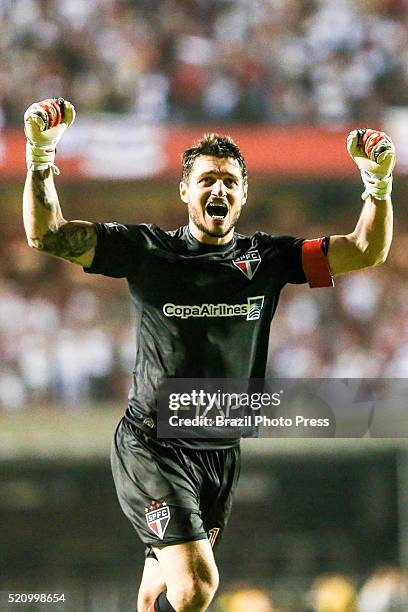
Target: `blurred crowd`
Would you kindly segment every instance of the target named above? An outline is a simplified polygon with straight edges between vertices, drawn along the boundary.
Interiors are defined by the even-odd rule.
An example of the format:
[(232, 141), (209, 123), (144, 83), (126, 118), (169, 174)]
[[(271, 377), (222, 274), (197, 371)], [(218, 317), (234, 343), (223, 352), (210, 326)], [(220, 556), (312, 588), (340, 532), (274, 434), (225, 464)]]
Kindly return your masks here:
[(387, 106), (408, 104), (408, 10), (405, 0), (89, 0), (0, 0), (0, 125), (19, 123), (25, 109), (33, 100), (60, 95), (75, 102), (82, 111), (126, 112), (145, 122), (195, 122), (218, 121), (266, 122), (283, 125), (301, 123), (335, 125), (364, 118), (365, 122), (378, 120)]
[(270, 374), (280, 377), (371, 378), (406, 378), (408, 371), (408, 342), (407, 307), (408, 289), (402, 285), (400, 275), (388, 267), (361, 271), (335, 279), (336, 290), (309, 291), (290, 286), (285, 288), (277, 316), (272, 323), (270, 350)]
[(85, 410), (89, 401), (111, 401), (117, 398), (124, 402), (133, 364), (135, 345), (132, 315), (124, 281), (112, 284), (108, 278), (100, 282), (85, 275), (79, 267), (33, 254), (22, 241), (16, 241), (12, 247), (14, 255), (9, 263), (6, 278), (0, 278), (0, 352), (2, 356), (0, 371), (0, 405), (7, 409), (62, 403), (73, 409)]
[(307, 594), (296, 597), (279, 594), (273, 594), (265, 590), (253, 588), (233, 588), (220, 596), (216, 601), (215, 612), (272, 612), (401, 612), (405, 612), (408, 608), (408, 584), (406, 574), (395, 567), (390, 566), (378, 567), (359, 588), (355, 582), (345, 575), (341, 574), (332, 574), (322, 575), (316, 578)]
[[(0, 267), (0, 404), (4, 410), (16, 410), (32, 405), (64, 403), (68, 408), (82, 410), (91, 402), (115, 401), (124, 406), (135, 354), (134, 316), (125, 281), (84, 274), (81, 268), (31, 251), (20, 236), (8, 242), (2, 253)], [(305, 286), (288, 285), (283, 291), (277, 313), (272, 323), (268, 375), (279, 377), (306, 378), (310, 377), (347, 378), (408, 377), (408, 287), (393, 266), (388, 266), (336, 278), (337, 290), (310, 290)]]

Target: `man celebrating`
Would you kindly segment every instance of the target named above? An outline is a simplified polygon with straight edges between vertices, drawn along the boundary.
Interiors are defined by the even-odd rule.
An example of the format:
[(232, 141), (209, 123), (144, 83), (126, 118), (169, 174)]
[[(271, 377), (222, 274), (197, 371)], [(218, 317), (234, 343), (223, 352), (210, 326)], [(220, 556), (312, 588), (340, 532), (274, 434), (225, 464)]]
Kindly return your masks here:
[(117, 427), (112, 448), (112, 468), (120, 505), (146, 546), (146, 559), (138, 600), (138, 611), (201, 611), (208, 608), (218, 586), (218, 574), (212, 548), (225, 529), (239, 472), (239, 439), (165, 440), (157, 439), (157, 400), (160, 387), (168, 378), (264, 378), (270, 325), (282, 287), (287, 283), (308, 283), (312, 287), (332, 286), (332, 276), (384, 262), (392, 239), (391, 187), (395, 156), (393, 143), (385, 133), (367, 129), (352, 131), (347, 140), (348, 151), (360, 169), (365, 187), (363, 209), (353, 233), (309, 240), (284, 236), (272, 236), (262, 232), (247, 237), (234, 231), (247, 197), (248, 185), (246, 163), (237, 145), (229, 137), (210, 134), (184, 152), (180, 196), (188, 209), (189, 225), (168, 233), (153, 225), (128, 225), (64, 220), (53, 181), (56, 144), (76, 117), (73, 105), (59, 97), (31, 105), (25, 114), (28, 173), (24, 193), (24, 225), (30, 247), (84, 266), (86, 272), (126, 278), (137, 313), (137, 348), (133, 382), (125, 415)]

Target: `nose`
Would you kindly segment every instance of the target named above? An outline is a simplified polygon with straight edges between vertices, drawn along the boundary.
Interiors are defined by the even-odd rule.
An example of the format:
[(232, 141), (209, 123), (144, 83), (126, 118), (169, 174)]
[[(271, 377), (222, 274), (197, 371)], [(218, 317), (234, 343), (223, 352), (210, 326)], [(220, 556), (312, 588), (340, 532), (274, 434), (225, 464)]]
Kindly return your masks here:
[(219, 196), (224, 196), (226, 193), (226, 189), (222, 179), (217, 179), (213, 184), (212, 191), (212, 195)]

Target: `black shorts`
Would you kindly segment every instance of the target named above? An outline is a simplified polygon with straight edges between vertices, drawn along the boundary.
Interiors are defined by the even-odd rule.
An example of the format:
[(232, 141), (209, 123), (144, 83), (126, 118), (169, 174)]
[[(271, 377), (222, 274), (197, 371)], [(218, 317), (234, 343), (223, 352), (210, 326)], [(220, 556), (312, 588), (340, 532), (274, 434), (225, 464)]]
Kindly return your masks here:
[(212, 545), (220, 539), (230, 514), (233, 494), (239, 477), (240, 461), (240, 446), (224, 449), (204, 450), (179, 447), (153, 438), (123, 419), (119, 423), (113, 440), (111, 458), (112, 471), (118, 497), (122, 509), (136, 530), (140, 538), (147, 548), (146, 554), (153, 557), (152, 548), (208, 538)]

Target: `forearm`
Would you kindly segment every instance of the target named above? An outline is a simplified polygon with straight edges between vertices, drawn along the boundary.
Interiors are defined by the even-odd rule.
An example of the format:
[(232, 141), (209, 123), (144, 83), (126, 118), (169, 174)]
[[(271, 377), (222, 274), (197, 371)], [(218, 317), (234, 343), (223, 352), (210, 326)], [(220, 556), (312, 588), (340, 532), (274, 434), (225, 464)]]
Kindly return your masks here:
[(354, 231), (346, 235), (331, 236), (328, 257), (329, 265), (333, 276), (367, 267), (376, 265), (385, 261), (391, 245), (393, 226), (393, 215), (391, 199), (389, 196), (384, 200), (378, 200), (370, 195), (366, 200)]
[(353, 234), (356, 246), (364, 256), (368, 265), (375, 265), (385, 261), (391, 245), (393, 229), (393, 214), (391, 198), (389, 196), (384, 200), (378, 200), (370, 195), (365, 202), (364, 206)]
[(62, 214), (54, 182), (52, 169), (38, 171), (28, 171), (23, 194), (23, 220), (28, 243), (34, 248), (41, 248), (42, 241), (47, 232), (52, 232), (57, 230), (65, 221)]

